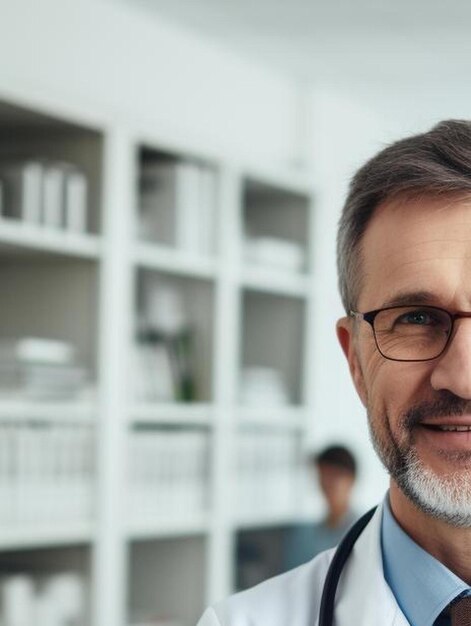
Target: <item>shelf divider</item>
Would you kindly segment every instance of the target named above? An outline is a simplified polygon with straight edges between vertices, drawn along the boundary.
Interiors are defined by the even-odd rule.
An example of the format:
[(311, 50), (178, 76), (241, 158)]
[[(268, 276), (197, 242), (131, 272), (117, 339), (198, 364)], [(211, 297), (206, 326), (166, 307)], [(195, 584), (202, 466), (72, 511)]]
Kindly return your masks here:
[[(105, 137), (104, 201), (104, 252), (101, 276), (99, 328), (99, 380), (101, 388), (100, 419), (98, 423), (99, 450), (97, 476), (98, 483), (97, 496), (97, 539), (93, 556), (93, 563), (92, 626), (123, 626), (126, 622), (127, 575), (124, 519), (126, 510), (123, 498), (123, 486), (125, 479), (125, 449), (128, 370), (127, 365), (130, 339), (132, 335), (131, 309), (132, 295), (132, 269), (129, 234), (132, 230), (132, 208), (134, 204), (133, 190), (134, 174), (133, 145), (129, 134), (123, 129), (111, 128)], [(107, 593), (97, 592), (105, 588)]]

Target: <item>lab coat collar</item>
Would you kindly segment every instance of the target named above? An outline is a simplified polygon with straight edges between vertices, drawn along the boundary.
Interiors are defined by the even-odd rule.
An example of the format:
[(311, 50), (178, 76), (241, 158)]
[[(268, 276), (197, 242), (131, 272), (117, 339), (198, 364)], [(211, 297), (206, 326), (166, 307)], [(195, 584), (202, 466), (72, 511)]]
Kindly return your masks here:
[(338, 587), (335, 610), (335, 626), (350, 626), (360, 615), (362, 620), (354, 623), (365, 625), (381, 624), (383, 626), (410, 626), (396, 601), (394, 596), (384, 577), (381, 547), (381, 524), (383, 509), (383, 505), (379, 505), (371, 521), (355, 543), (351, 556), (344, 568)]

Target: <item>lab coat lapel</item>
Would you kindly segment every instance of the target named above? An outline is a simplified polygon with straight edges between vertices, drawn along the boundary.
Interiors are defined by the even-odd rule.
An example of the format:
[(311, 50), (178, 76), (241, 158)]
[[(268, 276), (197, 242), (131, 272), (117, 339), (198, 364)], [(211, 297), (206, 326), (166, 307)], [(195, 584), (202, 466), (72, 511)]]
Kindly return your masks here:
[(409, 623), (402, 612), (384, 578), (380, 538), (382, 511), (382, 506), (379, 506), (372, 519), (358, 539), (341, 576), (337, 593), (335, 612), (335, 626), (350, 626), (353, 622), (358, 626), (409, 626)]

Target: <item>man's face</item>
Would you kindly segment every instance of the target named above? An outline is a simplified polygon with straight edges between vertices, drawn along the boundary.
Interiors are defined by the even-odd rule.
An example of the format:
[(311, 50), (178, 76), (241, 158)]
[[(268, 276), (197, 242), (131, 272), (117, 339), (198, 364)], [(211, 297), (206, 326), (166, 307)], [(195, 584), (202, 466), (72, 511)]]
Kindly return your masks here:
[[(385, 359), (376, 348), (371, 326), (364, 321), (354, 321), (344, 318), (338, 322), (338, 336), (348, 359), (355, 386), (368, 411), (370, 429), (376, 449), (394, 480), (412, 501), (430, 514), (458, 525), (471, 525), (471, 319), (460, 319), (455, 322), (454, 334), (445, 352), (434, 360), (422, 362), (398, 362)], [(452, 313), (471, 310), (471, 201), (423, 198), (419, 200), (395, 200), (378, 208), (362, 239), (362, 286), (357, 308), (361, 312), (399, 304), (427, 304), (444, 308)], [(454, 426), (470, 426), (470, 432), (448, 430)]]
[(351, 493), (354, 482), (354, 477), (353, 473), (344, 468), (325, 462), (320, 462), (317, 467), (319, 484), (324, 495), (331, 509), (344, 509), (348, 507)]

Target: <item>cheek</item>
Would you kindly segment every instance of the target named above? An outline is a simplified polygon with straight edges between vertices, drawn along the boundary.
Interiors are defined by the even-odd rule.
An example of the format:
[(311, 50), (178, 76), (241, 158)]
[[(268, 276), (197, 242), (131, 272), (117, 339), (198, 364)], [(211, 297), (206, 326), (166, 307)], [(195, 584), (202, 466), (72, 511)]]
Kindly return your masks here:
[(362, 367), (363, 376), (367, 399), (368, 410), (374, 405), (388, 401), (388, 396), (392, 391), (390, 365), (388, 361), (383, 358), (375, 350), (369, 352), (363, 360), (361, 367)]
[(367, 391), (368, 411), (374, 424), (386, 419), (389, 423), (391, 430), (395, 431), (402, 415), (417, 403), (429, 398), (431, 393), (430, 376), (430, 367), (422, 363), (405, 363), (390, 361), (372, 354), (365, 362), (364, 367), (365, 384)]

